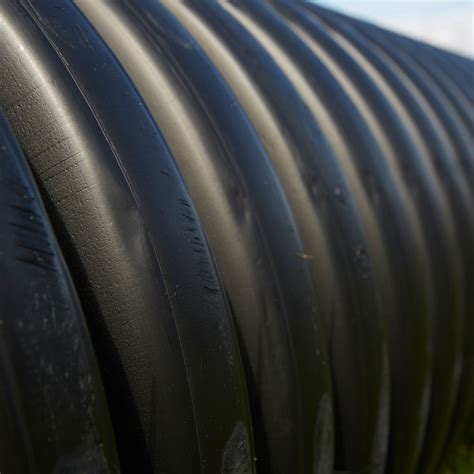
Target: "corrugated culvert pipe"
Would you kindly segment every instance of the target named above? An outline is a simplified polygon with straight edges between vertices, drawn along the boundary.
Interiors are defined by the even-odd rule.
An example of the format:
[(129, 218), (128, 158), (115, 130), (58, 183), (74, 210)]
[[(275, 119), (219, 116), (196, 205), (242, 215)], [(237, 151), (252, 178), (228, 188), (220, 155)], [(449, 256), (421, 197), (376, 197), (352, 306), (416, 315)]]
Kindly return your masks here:
[(470, 60), (308, 3), (288, 0), (191, 1), (1, 0), (0, 5), (0, 419), (0, 472), (5, 473), (279, 473), (436, 474), (454, 449), (474, 450), (474, 63)]

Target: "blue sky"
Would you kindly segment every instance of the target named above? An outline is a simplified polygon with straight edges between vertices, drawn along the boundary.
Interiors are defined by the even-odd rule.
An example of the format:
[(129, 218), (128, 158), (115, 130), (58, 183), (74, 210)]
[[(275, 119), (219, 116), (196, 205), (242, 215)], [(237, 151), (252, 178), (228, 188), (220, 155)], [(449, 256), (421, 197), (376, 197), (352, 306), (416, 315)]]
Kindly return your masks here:
[(351, 15), (366, 19), (383, 26), (474, 58), (474, 0), (455, 1), (445, 0), (320, 0), (316, 2), (330, 8), (336, 9)]

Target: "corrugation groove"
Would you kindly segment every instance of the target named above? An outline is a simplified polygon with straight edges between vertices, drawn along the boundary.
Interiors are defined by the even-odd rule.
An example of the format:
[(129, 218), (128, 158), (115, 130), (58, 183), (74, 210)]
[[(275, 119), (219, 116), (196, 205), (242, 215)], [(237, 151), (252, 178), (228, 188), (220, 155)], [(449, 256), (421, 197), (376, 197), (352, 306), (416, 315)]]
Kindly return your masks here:
[[(82, 305), (111, 411), (82, 430), (108, 447), (104, 462), (88, 464), (94, 472), (187, 473), (306, 473), (398, 474), (435, 473), (456, 446), (474, 444), (474, 297), (470, 288), (474, 279), (474, 61), (307, 2), (286, 0), (76, 0), (6, 0), (0, 3), (0, 110), (6, 115), (35, 177)], [(70, 466), (76, 473), (85, 468), (61, 444), (51, 457), (39, 457), (35, 440), (19, 436), (8, 424), (13, 438), (27, 458), (7, 466)], [(29, 424), (28, 404), (8, 404), (8, 397), (0, 395), (0, 415)], [(29, 375), (15, 373), (18, 354), (2, 353), (22, 400), (29, 396), (24, 384)], [(59, 407), (58, 420), (70, 415)], [(121, 465), (114, 461), (114, 441)]]
[[(376, 68), (372, 74), (379, 72), (390, 86), (394, 94), (398, 93), (398, 98), (406, 107), (406, 111), (413, 117), (412, 126), (420, 128), (420, 139), (425, 140), (428, 151), (427, 158), (431, 160), (439, 178), (449, 197), (450, 211), (455, 221), (458, 235), (458, 245), (462, 252), (463, 260), (464, 282), (472, 281), (473, 242), (474, 238), (472, 222), (473, 211), (469, 183), (455, 165), (453, 151), (439, 133), (442, 129), (432, 123), (433, 114), (426, 115), (413, 96), (403, 83), (389, 68), (380, 55), (373, 48), (369, 48), (363, 38), (348, 24), (335, 20), (332, 16), (326, 12), (318, 10), (319, 17), (324, 19), (339, 34), (352, 43), (352, 47), (357, 47), (361, 53), (365, 55), (365, 60), (370, 60)], [(463, 380), (459, 389), (459, 395), (458, 410), (454, 418), (460, 426), (456, 431), (462, 431), (461, 425), (466, 424), (465, 414), (472, 399), (472, 385), (468, 369), (463, 374)], [(465, 355), (471, 351), (469, 342), (472, 331), (472, 314), (474, 314), (472, 299), (467, 298), (465, 312), (466, 316), (464, 334)], [(399, 454), (390, 465), (394, 467), (398, 465), (403, 454)], [(345, 42), (341, 43), (354, 55), (351, 45)], [(402, 451), (407, 454), (407, 449)]]
[[(334, 263), (339, 266), (341, 286), (346, 296), (341, 303), (346, 304), (344, 309), (334, 311), (333, 331), (334, 337), (330, 343), (335, 347), (332, 351), (334, 366), (338, 366), (335, 376), (336, 385), (350, 385), (354, 388), (351, 394), (339, 390), (339, 397), (343, 400), (335, 409), (345, 411), (343, 418), (349, 429), (361, 426), (360, 419), (357, 423), (357, 415), (367, 421), (369, 433), (373, 433), (371, 423), (377, 424), (383, 417), (385, 408), (382, 402), (380, 412), (375, 412), (375, 417), (370, 421), (370, 412), (369, 403), (376, 406), (380, 403), (378, 396), (384, 397), (384, 382), (376, 383), (376, 377), (385, 376), (383, 369), (375, 368), (374, 364), (383, 363), (385, 346), (379, 334), (373, 332), (379, 329), (373, 324), (379, 313), (372, 294), (370, 263), (365, 258), (367, 245), (361, 241), (350, 245), (348, 250), (346, 245), (340, 243), (334, 253)], [(279, 118), (283, 123), (285, 128), (292, 133), (291, 137), (301, 156), (311, 160), (315, 149), (310, 136), (302, 135), (299, 125), (295, 120), (300, 113), (307, 128), (314, 120), (303, 107), (295, 108), (293, 100), (280, 105), (277, 101), (275, 94), (282, 97), (282, 86), (271, 78), (280, 77), (283, 84), (288, 84), (287, 91), (291, 86), (265, 51), (259, 47), (257, 43), (253, 43), (251, 47), (259, 50), (260, 57), (269, 59), (259, 59), (260, 63), (267, 60), (269, 71), (265, 76), (261, 66), (254, 75), (254, 80), (258, 82), (262, 92), (272, 94), (270, 87), (272, 79), (276, 90), (267, 101), (277, 108)], [(347, 221), (350, 203), (346, 199), (347, 193), (344, 188), (343, 177), (329, 189), (320, 191), (329, 195), (329, 199), (334, 200), (333, 208), (337, 213), (343, 205), (344, 221), (334, 222), (335, 213), (330, 217), (332, 225), (354, 225)], [(215, 12), (219, 19), (211, 24), (217, 29), (225, 20), (225, 42), (229, 36), (230, 25), (235, 29), (239, 28), (238, 23), (232, 22), (221, 8), (213, 5), (209, 8), (196, 3), (192, 5), (205, 15)], [(358, 331), (354, 330), (352, 342), (340, 329), (344, 324), (343, 317), (348, 321), (358, 321)], [(374, 379), (374, 386), (370, 387), (350, 378), (355, 372), (368, 370), (368, 378)], [(249, 57), (250, 61), (241, 60), (244, 67), (251, 68), (258, 62)], [(369, 444), (374, 441), (370, 435), (361, 438), (361, 443)], [(360, 280), (356, 282), (348, 269), (352, 266)], [(378, 460), (371, 457), (370, 464), (377, 464)], [(357, 409), (350, 409), (350, 405), (358, 403)], [(367, 320), (371, 321), (371, 328), (367, 327)], [(354, 350), (350, 345), (358, 346), (359, 350)], [(368, 388), (374, 392), (364, 393)], [(355, 230), (351, 230), (349, 235), (354, 235)], [(375, 441), (383, 440), (383, 435)], [(234, 50), (239, 54), (237, 46)], [(295, 95), (295, 100), (301, 100)], [(369, 451), (374, 447), (368, 446)], [(303, 148), (305, 141), (307, 145)], [(363, 353), (361, 347), (365, 348)]]
[[(351, 78), (352, 82), (356, 84), (374, 114), (378, 114), (377, 120), (386, 131), (390, 130), (387, 139), (391, 142), (392, 150), (403, 149), (405, 153), (397, 155), (401, 170), (407, 184), (407, 189), (419, 211), (418, 216), (425, 230), (427, 244), (433, 264), (432, 271), (438, 275), (435, 292), (438, 297), (436, 302), (437, 312), (434, 317), (436, 344), (443, 356), (441, 361), (435, 359), (434, 374), (442, 374), (448, 378), (441, 381), (433, 379), (435, 389), (432, 394), (432, 412), (439, 413), (436, 407), (442, 390), (447, 390), (440, 406), (453, 407), (458, 381), (458, 367), (460, 363), (461, 351), (462, 312), (464, 311), (464, 290), (461, 278), (460, 258), (456, 255), (458, 251), (458, 243), (453, 241), (451, 217), (446, 215), (442, 198), (442, 190), (424, 159), (414, 148), (390, 109), (388, 104), (373, 85), (367, 82), (357, 67), (351, 67), (351, 58), (338, 56), (338, 50), (332, 51), (328, 48), (334, 47), (320, 35), (316, 38), (327, 50), (333, 52), (332, 57), (344, 68), (345, 77)], [(407, 451), (405, 447), (400, 453), (396, 452), (392, 456), (395, 472), (405, 471), (406, 467), (398, 466), (398, 461)], [(452, 284), (451, 295), (446, 292), (446, 271), (451, 265), (452, 273), (448, 279)], [(450, 413), (446, 410), (444, 424), (439, 430), (448, 430)], [(396, 409), (392, 409), (393, 419), (400, 419)], [(318, 32), (317, 25), (311, 25), (313, 34)], [(394, 434), (397, 438), (406, 434), (406, 430), (402, 430), (399, 435)], [(438, 243), (442, 241), (447, 244), (443, 250)], [(450, 315), (449, 320), (443, 315)], [(451, 352), (451, 360), (447, 359)], [(452, 335), (446, 339), (446, 334)], [(446, 348), (441, 349), (444, 343)], [(413, 443), (414, 447), (419, 443)], [(390, 154), (385, 152), (385, 156)]]
[(352, 20), (354, 25), (372, 42), (383, 50), (397, 65), (406, 75), (412, 83), (426, 99), (446, 129), (450, 138), (453, 142), (456, 149), (456, 155), (464, 169), (464, 172), (469, 179), (473, 179), (473, 175), (474, 156), (472, 152), (472, 130), (467, 130), (460, 120), (459, 116), (456, 112), (453, 105), (445, 96), (442, 90), (428, 74), (424, 73), (421, 67), (409, 57), (401, 49), (396, 47), (397, 43), (393, 43), (391, 34), (384, 33), (371, 25), (365, 24), (359, 21)]
[[(298, 440), (307, 440), (312, 444), (318, 419), (322, 417), (332, 423), (330, 413), (319, 413), (317, 400), (327, 396), (330, 390), (324, 353), (315, 314), (316, 301), (306, 264), (298, 255), (304, 255), (290, 211), (275, 175), (254, 132), (233, 96), (196, 44), (162, 7), (152, 2), (143, 2), (138, 6), (117, 2), (101, 18), (114, 18), (114, 29), (104, 33), (117, 55), (126, 64), (132, 61), (137, 50), (121, 43), (120, 27), (134, 38), (133, 43), (145, 58), (144, 63), (160, 62), (160, 67), (143, 71), (138, 64), (134, 73), (140, 82), (139, 87), (144, 99), (152, 104), (150, 108), (187, 180), (210, 239), (218, 262), (242, 342), (243, 358), (248, 361), (247, 378), (251, 393), (258, 392), (261, 397), (252, 396), (254, 423), (270, 436), (256, 438), (256, 445), (263, 448), (262, 465), (272, 454), (269, 464), (279, 466), (283, 473), (296, 466), (303, 471), (312, 469), (313, 458), (312, 449), (299, 445)], [(183, 150), (182, 143), (187, 131), (179, 120), (173, 120), (172, 126), (163, 112), (167, 100), (155, 88), (155, 82), (166, 69), (173, 78), (167, 82), (187, 115), (196, 117), (186, 125), (198, 128), (193, 135), (202, 139), (202, 161), (195, 163), (196, 140)], [(287, 388), (280, 398), (273, 398), (268, 381)], [(215, 180), (221, 184), (218, 194), (207, 195)], [(88, 2), (85, 7), (88, 13), (94, 11), (96, 5)], [(242, 259), (228, 250), (240, 247)], [(211, 95), (203, 86), (213, 84)], [(213, 175), (203, 175), (204, 170), (210, 170)], [(286, 413), (286, 421), (281, 421), (281, 413)], [(170, 115), (178, 108), (174, 102)], [(311, 453), (311, 460), (303, 459)], [(232, 227), (225, 223), (235, 221)], [(245, 291), (248, 283), (251, 292)], [(321, 410), (329, 409), (323, 404)]]

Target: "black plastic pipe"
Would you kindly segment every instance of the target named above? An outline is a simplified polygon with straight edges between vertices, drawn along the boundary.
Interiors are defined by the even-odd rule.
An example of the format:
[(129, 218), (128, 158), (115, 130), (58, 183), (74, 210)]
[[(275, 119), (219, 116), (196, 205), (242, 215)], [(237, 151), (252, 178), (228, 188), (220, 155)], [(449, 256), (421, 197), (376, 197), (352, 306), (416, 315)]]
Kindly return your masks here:
[[(0, 337), (5, 341), (0, 358), (0, 414), (11, 434), (0, 442), (0, 471), (48, 472), (63, 465), (75, 472), (265, 473), (435, 473), (446, 454), (460, 443), (469, 445), (474, 413), (474, 299), (469, 287), (474, 279), (474, 244), (473, 61), (306, 2), (283, 0), (94, 1), (6, 0), (0, 3), (0, 110), (9, 122), (1, 121), (2, 161), (0, 181), (20, 180), (29, 202), (41, 203), (22, 207), (24, 214), (40, 220), (49, 245), (38, 232), (22, 248), (8, 216), (20, 216), (9, 203), (12, 187), (0, 189), (0, 262), (7, 279), (0, 281)], [(41, 305), (19, 294), (48, 294)], [(68, 332), (55, 330), (58, 319), (72, 322)], [(22, 320), (33, 321), (28, 335), (14, 323)], [(27, 262), (14, 257), (20, 247), (30, 256)], [(69, 303), (56, 306), (59, 292)]]

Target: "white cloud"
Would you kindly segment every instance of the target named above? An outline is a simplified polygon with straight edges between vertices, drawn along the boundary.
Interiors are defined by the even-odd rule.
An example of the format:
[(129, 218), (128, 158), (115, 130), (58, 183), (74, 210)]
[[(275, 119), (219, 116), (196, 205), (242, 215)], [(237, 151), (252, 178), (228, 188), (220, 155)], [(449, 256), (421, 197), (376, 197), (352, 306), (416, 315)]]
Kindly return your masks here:
[(473, 29), (473, 9), (472, 5), (463, 5), (441, 12), (419, 11), (406, 16), (380, 21), (386, 26), (401, 33), (414, 37), (438, 46), (458, 52), (474, 58)]
[(370, 0), (323, 0), (318, 3), (323, 3), (326, 7), (336, 9), (351, 15), (357, 16), (385, 27), (430, 43), (474, 58), (474, 1), (420, 0), (416, 1), (402, 0), (392, 1), (380, 0), (376, 1)]

